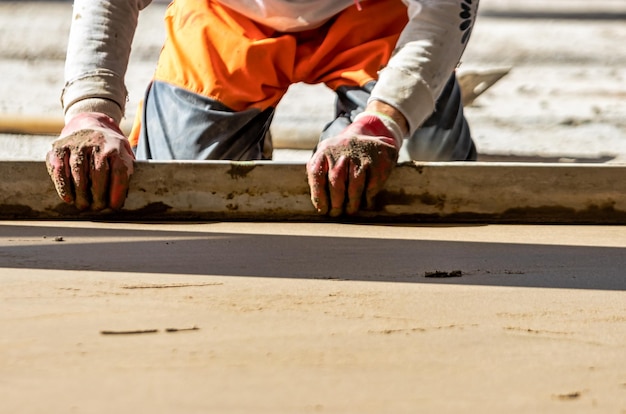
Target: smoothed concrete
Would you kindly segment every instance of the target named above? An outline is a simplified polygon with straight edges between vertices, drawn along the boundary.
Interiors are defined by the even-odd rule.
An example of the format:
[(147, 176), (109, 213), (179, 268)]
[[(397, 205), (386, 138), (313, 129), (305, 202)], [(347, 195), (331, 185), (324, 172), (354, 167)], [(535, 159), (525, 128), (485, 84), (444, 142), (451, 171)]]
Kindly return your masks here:
[[(172, 413), (413, 413), (418, 412), (549, 413), (623, 412), (626, 407), (624, 367), (626, 350), (625, 233), (620, 226), (381, 226), (320, 223), (146, 223), (32, 222), (0, 222), (0, 399), (4, 411), (24, 413)], [(425, 276), (433, 272), (461, 272), (460, 277), (434, 278)], [(158, 332), (142, 334), (102, 334), (145, 330)]]

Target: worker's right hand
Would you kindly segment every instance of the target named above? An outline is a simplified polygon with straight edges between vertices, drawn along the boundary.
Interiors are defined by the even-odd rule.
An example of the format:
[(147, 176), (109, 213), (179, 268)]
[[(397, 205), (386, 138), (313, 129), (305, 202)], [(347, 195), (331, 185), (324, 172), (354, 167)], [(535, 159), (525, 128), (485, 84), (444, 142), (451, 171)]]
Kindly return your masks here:
[(46, 162), (49, 174), (61, 199), (67, 203), (75, 205), (79, 210), (91, 209), (97, 211), (107, 208), (118, 209), (122, 207), (126, 198), (133, 169), (134, 154), (128, 141), (113, 119), (102, 113), (89, 112), (79, 114), (68, 122), (61, 133), (60, 138), (53, 142), (51, 150), (47, 153)]
[(307, 164), (307, 174), (311, 195), (311, 200), (317, 212), (335, 217), (344, 213), (355, 214), (362, 207), (371, 208), (374, 204), (374, 197), (380, 192), (395, 166), (402, 141), (402, 131), (395, 121), (384, 114), (366, 111), (356, 116), (353, 122), (338, 135), (322, 141)]

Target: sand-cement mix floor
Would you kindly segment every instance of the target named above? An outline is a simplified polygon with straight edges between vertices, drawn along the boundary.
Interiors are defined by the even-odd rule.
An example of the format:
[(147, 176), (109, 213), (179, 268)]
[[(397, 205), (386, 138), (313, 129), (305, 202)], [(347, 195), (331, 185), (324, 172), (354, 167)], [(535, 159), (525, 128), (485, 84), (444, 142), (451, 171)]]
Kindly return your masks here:
[[(137, 223), (45, 221), (1, 221), (0, 236), (0, 411), (8, 413), (418, 413), (626, 413), (626, 234), (621, 226), (365, 225), (327, 223)], [(467, 111), (481, 153), (537, 159), (578, 159), (588, 162), (620, 162), (626, 153), (624, 83), (626, 28), (623, 1), (565, 2), (482, 0), (483, 10), (462, 67), (513, 67), (511, 73), (486, 93)], [(0, 2), (0, 113), (58, 117), (63, 53), (70, 13), (67, 2)], [(161, 40), (162, 4), (154, 4), (143, 13), (129, 76), (131, 112), (149, 79)], [(308, 106), (286, 105), (278, 117), (285, 132), (294, 124), (311, 133), (332, 114), (332, 96), (316, 88), (294, 92), (294, 101)], [(5, 159), (41, 159), (50, 138), (3, 135), (0, 152)], [(125, 334), (119, 332), (146, 330), (156, 332)]]
[(138, 223), (28, 222), (0, 222), (0, 399), (4, 412), (23, 413), (197, 412), (234, 413), (435, 413), (483, 412), (626, 413), (626, 254), (626, 235), (621, 227), (563, 226), (389, 226), (310, 223)]

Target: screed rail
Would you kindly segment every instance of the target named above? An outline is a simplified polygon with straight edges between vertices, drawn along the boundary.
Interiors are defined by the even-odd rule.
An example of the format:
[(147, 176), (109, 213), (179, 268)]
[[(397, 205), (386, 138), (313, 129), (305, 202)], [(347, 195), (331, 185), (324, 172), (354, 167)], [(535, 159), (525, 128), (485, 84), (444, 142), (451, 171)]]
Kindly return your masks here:
[[(375, 209), (357, 214), (349, 220), (413, 222), (553, 223), (626, 224), (626, 165), (499, 163), (460, 163), (410, 163), (399, 165), (393, 172), (384, 191), (378, 196)], [(303, 164), (268, 162), (137, 162), (126, 204), (120, 212), (79, 212), (72, 206), (62, 203), (56, 194), (43, 162), (35, 161), (0, 161), (0, 219), (166, 220), (329, 220), (313, 211)]]

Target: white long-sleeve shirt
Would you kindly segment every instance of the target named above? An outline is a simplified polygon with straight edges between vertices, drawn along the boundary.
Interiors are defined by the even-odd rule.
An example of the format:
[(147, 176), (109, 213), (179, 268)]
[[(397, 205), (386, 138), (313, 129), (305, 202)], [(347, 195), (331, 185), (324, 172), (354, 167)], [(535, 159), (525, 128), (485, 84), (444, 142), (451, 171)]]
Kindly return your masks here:
[[(419, 127), (433, 111), (435, 102), (450, 75), (457, 65), (465, 48), (477, 11), (479, 0), (401, 0), (406, 4), (409, 21), (403, 30), (392, 57), (380, 74), (370, 99), (384, 102), (398, 109), (407, 119), (410, 134)], [(62, 102), (67, 119), (81, 111), (97, 111), (107, 113), (119, 122), (123, 116), (127, 94), (124, 81), (139, 12), (149, 4), (152, 0), (75, 0), (65, 70), (65, 86), (62, 97)], [(256, 21), (280, 31), (299, 31), (317, 27), (347, 7), (367, 7), (368, 0), (217, 0)]]

